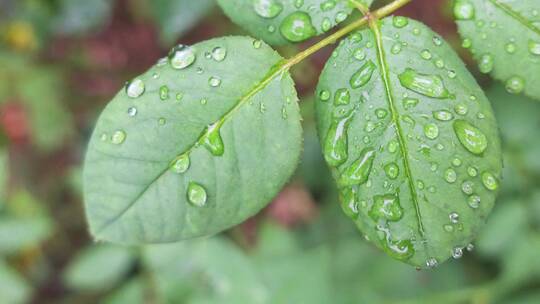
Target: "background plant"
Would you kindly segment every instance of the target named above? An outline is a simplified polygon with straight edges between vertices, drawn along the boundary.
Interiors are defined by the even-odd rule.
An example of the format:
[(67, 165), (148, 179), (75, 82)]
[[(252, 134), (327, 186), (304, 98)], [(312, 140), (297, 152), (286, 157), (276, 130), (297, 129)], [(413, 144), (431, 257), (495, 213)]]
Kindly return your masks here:
[[(2, 275), (11, 293), (2, 293), (7, 302), (22, 302), (34, 293), (35, 301), (96, 301), (110, 295), (108, 301), (207, 302), (287, 302), (291, 299), (302, 301), (313, 295), (312, 301), (326, 303), (331, 299), (340, 302), (416, 301), (437, 300), (450, 303), (473, 301), (504, 302), (535, 301), (536, 271), (533, 266), (536, 247), (536, 145), (530, 137), (538, 128), (536, 102), (514, 97), (476, 72), (466, 50), (462, 56), (486, 91), (498, 118), (504, 143), (505, 171), (500, 198), (486, 228), (482, 230), (474, 251), (458, 261), (445, 264), (429, 272), (418, 272), (372, 249), (358, 234), (336, 205), (336, 193), (321, 157), (314, 125), (312, 95), (320, 67), (333, 48), (323, 49), (291, 70), (300, 94), (305, 139), (302, 160), (293, 180), (265, 211), (248, 222), (212, 239), (171, 245), (147, 246), (143, 249), (103, 245), (82, 250), (87, 242), (85, 222), (81, 219), (80, 198), (80, 172), (81, 152), (98, 114), (123, 81), (144, 70), (165, 52), (157, 44), (159, 40), (145, 23), (157, 17), (163, 25), (166, 16), (153, 15), (156, 10), (143, 1), (118, 2), (101, 21), (69, 38), (66, 33), (56, 34), (50, 20), (60, 19), (60, 2), (36, 2), (8, 3), (7, 17), (2, 16), (2, 33), (20, 33), (16, 36), (3, 34), (5, 45), (2, 57), (15, 64), (3, 74), (6, 79), (31, 83), (30, 70), (38, 75), (50, 75), (53, 64), (59, 75), (56, 85), (35, 86), (35, 92), (53, 87), (55, 96), (40, 111), (30, 112), (32, 101), (46, 93), (23, 95), (13, 90), (2, 97), (2, 125), (7, 137), (5, 148), (9, 153), (6, 198), (3, 202), (2, 219), (8, 232), (17, 231), (12, 224), (28, 227), (30, 222), (36, 222), (35, 234), (28, 228), (28, 238), (16, 238), (21, 244), (4, 245), (5, 266)], [(215, 10), (181, 41), (186, 44), (239, 31)], [(47, 112), (55, 103), (65, 119), (53, 119), (44, 126), (65, 123), (52, 135), (43, 137), (54, 143), (42, 146), (35, 132), (47, 131), (35, 121), (48, 118)], [(428, 17), (417, 18), (427, 23), (452, 43), (456, 41), (451, 20), (441, 17), (435, 22)], [(414, 16), (426, 8), (422, 1), (415, 1), (399, 13)], [(278, 49), (285, 57), (294, 57), (297, 46), (288, 46)], [(103, 265), (105, 260), (110, 265), (98, 274), (89, 270)], [(452, 6), (442, 6), (441, 12), (452, 12)], [(354, 11), (353, 20), (361, 17)], [(213, 252), (225, 252), (217, 257)]]

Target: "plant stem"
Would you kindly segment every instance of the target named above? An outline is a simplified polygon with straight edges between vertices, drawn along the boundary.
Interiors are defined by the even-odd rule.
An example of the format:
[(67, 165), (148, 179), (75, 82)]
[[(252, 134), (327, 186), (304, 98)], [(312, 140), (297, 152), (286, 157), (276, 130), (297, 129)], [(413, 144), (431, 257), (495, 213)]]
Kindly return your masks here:
[[(372, 13), (366, 12), (364, 17), (344, 27), (305, 50), (286, 60), (279, 70), (282, 72), (299, 63), (321, 49), (331, 44), (333, 44), (346, 35), (368, 23), (369, 19), (373, 16), (377, 18), (381, 18), (387, 16), (413, 0), (396, 0), (391, 3), (379, 9)], [(364, 7), (359, 4), (355, 1), (353, 1), (356, 6), (363, 9)]]

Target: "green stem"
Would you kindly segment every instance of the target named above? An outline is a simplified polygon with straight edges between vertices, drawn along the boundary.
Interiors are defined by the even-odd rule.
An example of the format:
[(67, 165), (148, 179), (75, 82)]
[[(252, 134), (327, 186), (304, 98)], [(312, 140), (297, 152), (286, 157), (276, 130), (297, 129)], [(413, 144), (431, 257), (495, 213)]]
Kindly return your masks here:
[[(373, 16), (377, 18), (381, 18), (387, 16), (413, 0), (396, 0), (391, 3), (379, 9), (372, 13), (368, 11), (364, 13), (364, 17), (346, 26), (303, 51), (285, 61), (285, 63), (276, 71), (276, 75), (301, 62), (323, 48), (334, 43), (351, 32), (363, 26), (368, 23), (369, 19)], [(352, 2), (360, 9), (364, 11), (364, 6), (353, 0)]]

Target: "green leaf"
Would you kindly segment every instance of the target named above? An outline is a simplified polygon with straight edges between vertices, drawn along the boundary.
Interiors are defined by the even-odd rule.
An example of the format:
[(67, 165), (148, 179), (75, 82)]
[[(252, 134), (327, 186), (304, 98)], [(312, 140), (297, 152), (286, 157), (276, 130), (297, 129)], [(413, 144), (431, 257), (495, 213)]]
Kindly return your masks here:
[(371, 28), (353, 34), (341, 43), (327, 64), (321, 76), (317, 91), (318, 126), (325, 157), (339, 186), (342, 205), (345, 212), (374, 243), (393, 257), (418, 267), (434, 266), (453, 255), (457, 256), (475, 237), (493, 206), (501, 175), (501, 153), (497, 126), (489, 103), (482, 91), (453, 50), (437, 35), (421, 23), (401, 17), (392, 17), (372, 24)]
[(8, 152), (4, 147), (0, 146), (0, 211), (3, 209), (4, 205), (5, 196), (7, 183), (9, 176), (9, 156)]
[(149, 285), (144, 285), (145, 281), (138, 277), (130, 280), (109, 296), (102, 303), (109, 304), (122, 304), (126, 303), (137, 304), (145, 304), (145, 288)]
[[(296, 43), (327, 32), (341, 22), (345, 20), (352, 11), (352, 7), (347, 0), (218, 0), (218, 3), (222, 8), (227, 16), (231, 18), (235, 23), (249, 31), (253, 35), (273, 45), (280, 45), (288, 43)], [(359, 2), (363, 3), (367, 6), (371, 5), (372, 0), (360, 0)]]
[(293, 173), (299, 157), (301, 146), (301, 126), (296, 94), (290, 75), (284, 70), (282, 58), (268, 46), (247, 37), (227, 37), (206, 41), (190, 47), (180, 46), (172, 50), (170, 61), (164, 60), (128, 84), (127, 89), (119, 92), (100, 117), (88, 148), (84, 172), (86, 212), (92, 234), (97, 239), (121, 243), (166, 242), (213, 234), (239, 223), (256, 213), (272, 199)]
[(215, 6), (215, 0), (199, 0), (195, 1), (189, 0), (153, 0), (149, 3), (151, 6), (152, 12), (155, 22), (159, 25), (161, 41), (167, 45), (174, 43), (180, 36), (188, 31)]
[(12, 269), (1, 260), (0, 261), (0, 301), (3, 303), (17, 304), (20, 303), (27, 303), (30, 297), (31, 290), (27, 283), (16, 271)]
[(74, 289), (82, 291), (93, 291), (91, 292), (106, 290), (110, 289), (120, 282), (132, 267), (135, 257), (132, 251), (127, 248), (109, 245), (98, 245), (89, 247), (80, 252), (68, 266), (64, 274), (64, 280), (67, 286)]
[(540, 72), (540, 24), (537, 17), (538, 13), (538, 1), (480, 0), (454, 0), (454, 13), (460, 34), (463, 39), (463, 46), (470, 49), (478, 63), (480, 71), (484, 73), (489, 73), (495, 78), (504, 82), (507, 90), (513, 94), (523, 93), (533, 98), (540, 99), (540, 87), (537, 83)]

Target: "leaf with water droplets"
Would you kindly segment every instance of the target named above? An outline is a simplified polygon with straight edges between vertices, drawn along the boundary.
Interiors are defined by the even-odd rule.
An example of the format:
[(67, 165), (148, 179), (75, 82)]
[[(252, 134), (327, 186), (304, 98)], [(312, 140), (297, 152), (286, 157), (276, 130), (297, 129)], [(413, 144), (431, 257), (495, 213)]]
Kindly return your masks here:
[[(402, 17), (391, 18), (372, 22), (369, 29), (355, 33), (341, 44), (327, 63), (320, 79), (316, 93), (317, 101), (318, 127), (325, 159), (330, 166), (339, 187), (343, 210), (373, 242), (391, 256), (418, 267), (433, 267), (451, 257), (460, 258), (464, 249), (474, 238), (492, 207), (498, 190), (501, 176), (501, 155), (496, 123), (488, 100), (455, 52), (438, 36), (422, 24)], [(340, 98), (345, 90), (349, 102), (330, 102)], [(364, 55), (360, 60), (354, 53), (361, 48)], [(391, 51), (395, 44), (401, 45), (400, 53)]]
[[(347, 2), (350, 0), (305, 0), (301, 1), (283, 0), (218, 0), (218, 4), (222, 7), (226, 15), (232, 19), (232, 21), (249, 31), (253, 35), (273, 45), (280, 45), (288, 43), (295, 43), (303, 41), (326, 32), (345, 20), (352, 11), (352, 6)], [(369, 6), (374, 0), (356, 0)]]
[(540, 72), (540, 8), (538, 1), (479, 0), (454, 0), (453, 10), (460, 34), (463, 39), (463, 47), (470, 49), (478, 64), (479, 70), (483, 73), (489, 73), (496, 79), (505, 83), (507, 91), (513, 94), (523, 93), (529, 96), (540, 100), (540, 88), (538, 84)]
[(126, 85), (109, 104), (99, 118), (87, 152), (84, 174), (86, 211), (91, 233), (98, 240), (132, 244), (176, 241), (188, 238), (213, 234), (237, 224), (256, 213), (270, 201), (287, 181), (295, 169), (301, 149), (301, 126), (296, 94), (292, 80), (283, 65), (283, 58), (268, 46), (246, 37), (227, 37), (202, 42), (192, 46), (176, 46), (167, 57)]

